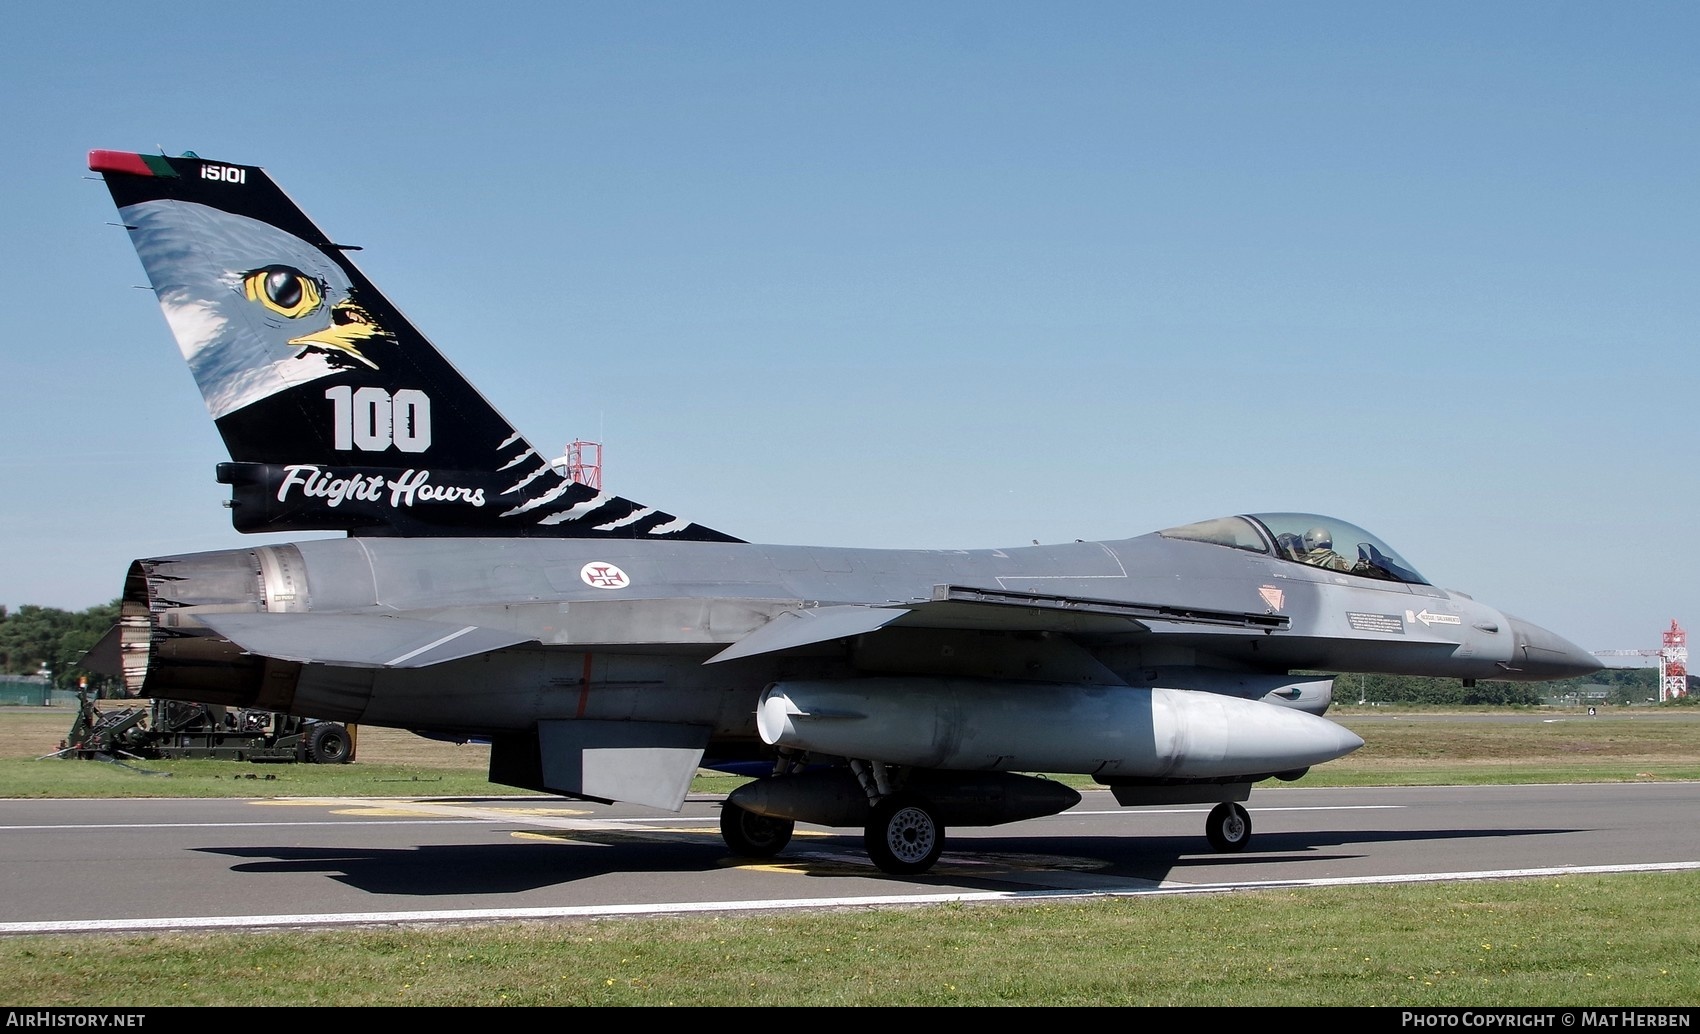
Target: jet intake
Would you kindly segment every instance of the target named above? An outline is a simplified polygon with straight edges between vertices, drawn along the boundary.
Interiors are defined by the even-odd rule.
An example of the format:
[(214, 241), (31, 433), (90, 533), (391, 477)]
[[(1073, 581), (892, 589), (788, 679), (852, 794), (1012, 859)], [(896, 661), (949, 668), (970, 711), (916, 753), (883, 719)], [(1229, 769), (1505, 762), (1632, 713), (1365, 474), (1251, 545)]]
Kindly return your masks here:
[(790, 749), (918, 767), (959, 770), (1079, 773), (1111, 778), (1219, 779), (1293, 771), (1341, 757), (1363, 745), (1360, 737), (1327, 719), (1288, 707), (1230, 696), (1156, 687), (1103, 686), (919, 677), (781, 681), (767, 687), (757, 707), (757, 728), (764, 743)]

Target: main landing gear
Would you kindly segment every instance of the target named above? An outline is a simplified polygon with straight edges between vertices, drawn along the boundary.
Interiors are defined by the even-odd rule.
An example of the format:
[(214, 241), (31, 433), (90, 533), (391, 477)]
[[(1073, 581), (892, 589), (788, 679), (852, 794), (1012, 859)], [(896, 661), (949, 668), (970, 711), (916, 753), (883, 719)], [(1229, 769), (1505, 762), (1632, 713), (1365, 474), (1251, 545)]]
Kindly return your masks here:
[[(895, 877), (928, 873), (940, 860), (946, 840), (946, 821), (976, 827), (1055, 813), (1081, 798), (1070, 789), (1065, 800), (1055, 793), (1041, 793), (1047, 784), (1034, 779), (1032, 788), (1009, 777), (998, 783), (951, 781), (937, 774), (915, 780), (876, 763), (852, 761), (849, 767), (861, 784), (847, 784), (844, 772), (808, 772), (742, 787), (721, 806), (720, 831), (728, 848), (738, 856), (765, 860), (776, 856), (792, 841), (797, 821), (836, 827), (862, 825), (866, 854), (876, 868)], [(1245, 851), (1253, 835), (1251, 817), (1238, 802), (1217, 802), (1205, 821), (1206, 838), (1214, 850), (1227, 853)], [(1029, 797), (995, 807), (980, 805), (968, 792), (985, 786), (1025, 791)], [(1182, 803), (1174, 800), (1152, 801), (1134, 799), (1124, 804)]]
[[(916, 875), (928, 871), (937, 863), (944, 846), (945, 828), (931, 803), (914, 794), (900, 793), (887, 796), (873, 806), (864, 829), (864, 841), (869, 857), (880, 870), (893, 875)], [(792, 820), (762, 816), (727, 802), (720, 812), (720, 832), (729, 849), (737, 855), (754, 858), (775, 857), (792, 840), (795, 824)]]
[(884, 872), (894, 875), (916, 875), (930, 870), (940, 857), (944, 846), (945, 830), (930, 804), (916, 795), (900, 792), (881, 799), (873, 808), (864, 831), (865, 848), (874, 864)]
[(758, 815), (728, 802), (722, 807), (720, 817), (720, 830), (724, 841), (735, 854), (760, 858), (769, 858), (778, 854), (791, 840), (795, 825), (794, 821)]

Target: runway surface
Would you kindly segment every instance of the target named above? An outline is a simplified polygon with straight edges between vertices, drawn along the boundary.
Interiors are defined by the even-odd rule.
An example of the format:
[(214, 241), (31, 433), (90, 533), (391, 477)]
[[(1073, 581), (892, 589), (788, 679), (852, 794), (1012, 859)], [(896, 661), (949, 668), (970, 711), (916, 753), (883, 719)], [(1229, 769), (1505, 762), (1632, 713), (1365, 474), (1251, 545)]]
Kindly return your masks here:
[(780, 856), (762, 863), (731, 857), (718, 833), (719, 798), (693, 798), (680, 814), (535, 797), (463, 799), (0, 800), (0, 934), (305, 927), (861, 907), (911, 903), (1218, 892), (1287, 886), (1484, 879), (1553, 873), (1667, 871), (1700, 867), (1700, 782), (1473, 787), (1258, 790), (1248, 803), (1255, 837), (1243, 854), (1216, 854), (1203, 838), (1205, 806), (1121, 810), (1107, 793), (1092, 792), (1062, 815), (996, 827), (952, 830), (939, 866), (921, 877), (888, 877), (867, 861), (859, 831), (803, 826)]

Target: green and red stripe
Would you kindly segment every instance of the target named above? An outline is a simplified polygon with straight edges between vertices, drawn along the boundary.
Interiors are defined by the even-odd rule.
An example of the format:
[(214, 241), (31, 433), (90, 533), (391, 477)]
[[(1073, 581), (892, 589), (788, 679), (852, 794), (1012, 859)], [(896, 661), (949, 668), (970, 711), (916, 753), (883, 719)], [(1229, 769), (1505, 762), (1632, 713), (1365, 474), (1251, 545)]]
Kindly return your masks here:
[(91, 150), (89, 154), (89, 168), (93, 171), (105, 173), (109, 172), (152, 177), (176, 177), (180, 175), (163, 156), (104, 150)]

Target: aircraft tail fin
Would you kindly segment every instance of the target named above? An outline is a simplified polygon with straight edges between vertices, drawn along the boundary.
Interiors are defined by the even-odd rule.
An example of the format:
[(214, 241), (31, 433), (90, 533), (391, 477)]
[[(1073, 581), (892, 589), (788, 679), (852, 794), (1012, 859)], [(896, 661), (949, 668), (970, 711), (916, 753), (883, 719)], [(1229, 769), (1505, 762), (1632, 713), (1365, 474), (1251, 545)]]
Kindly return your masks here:
[(88, 167), (102, 174), (231, 458), (218, 466), (218, 479), (232, 487), (233, 523), (240, 532), (342, 530), (355, 535), (502, 535), (739, 541), (724, 534), (571, 480), (552, 467), (346, 257), (354, 248), (332, 242), (260, 168), (182, 157), (94, 150)]

